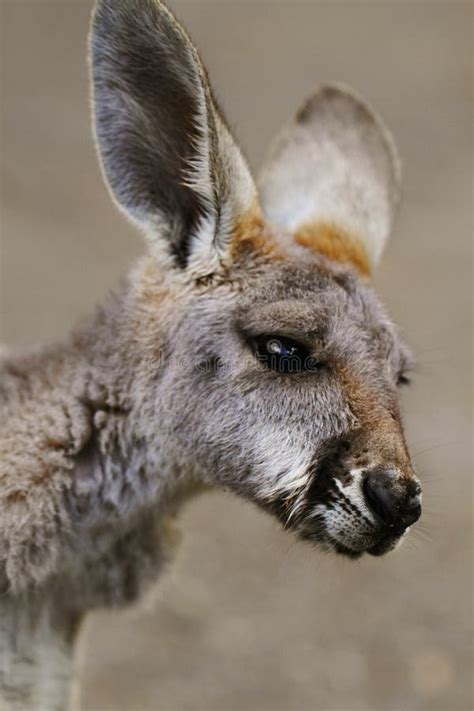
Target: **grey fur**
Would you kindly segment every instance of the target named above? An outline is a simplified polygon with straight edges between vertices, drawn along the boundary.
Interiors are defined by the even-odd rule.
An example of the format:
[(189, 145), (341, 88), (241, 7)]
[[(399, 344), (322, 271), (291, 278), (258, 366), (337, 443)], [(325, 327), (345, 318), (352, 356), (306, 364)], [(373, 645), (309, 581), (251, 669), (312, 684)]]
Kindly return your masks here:
[[(322, 547), (357, 557), (365, 551), (380, 554), (394, 547), (402, 533), (383, 531), (361, 494), (361, 471), (390, 470), (399, 500), (420, 495), (404, 440), (398, 405), (397, 383), (408, 362), (407, 352), (371, 288), (353, 270), (292, 244), (289, 234), (272, 233), (262, 226), (251, 179), (240, 153), (218, 113), (197, 54), (171, 15), (157, 0), (101, 0), (93, 22), (92, 49), (98, 138), (106, 175), (122, 209), (146, 226), (152, 253), (136, 265), (122, 286), (87, 323), (64, 343), (30, 352), (3, 356), (0, 368), (0, 567), (2, 634), (0, 645), (0, 697), (6, 708), (64, 709), (74, 636), (83, 614), (96, 607), (127, 604), (139, 598), (156, 579), (176, 539), (169, 521), (186, 498), (207, 485), (226, 487), (276, 515), (285, 526)], [(319, 365), (315, 370), (297, 375), (277, 373), (261, 367), (249, 344), (254, 335), (275, 334), (304, 340)], [(184, 107), (210, 141), (196, 140), (181, 123)], [(391, 183), (378, 184), (375, 171), (370, 195), (385, 194)], [(346, 124), (360, 116), (348, 94)], [(370, 135), (367, 152), (386, 144)], [(267, 252), (261, 241), (282, 245)], [(189, 180), (189, 160), (199, 173)], [(268, 211), (271, 191), (263, 186)], [(288, 169), (291, 181), (294, 163), (290, 153)], [(150, 82), (150, 66), (160, 82)], [(151, 63), (143, 66), (145, 46)], [(247, 223), (254, 210), (257, 226)], [(280, 179), (285, 160), (276, 166)], [(174, 90), (178, 105), (168, 97)]]

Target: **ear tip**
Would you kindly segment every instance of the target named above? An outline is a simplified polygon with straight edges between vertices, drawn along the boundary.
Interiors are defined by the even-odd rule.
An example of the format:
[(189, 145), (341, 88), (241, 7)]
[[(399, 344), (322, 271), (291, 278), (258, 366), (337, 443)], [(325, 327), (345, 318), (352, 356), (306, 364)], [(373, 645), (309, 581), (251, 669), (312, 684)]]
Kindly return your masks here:
[[(109, 35), (114, 29), (118, 22), (121, 12), (124, 8), (125, 3), (120, 0), (94, 0), (93, 8), (91, 13), (90, 28), (90, 39), (92, 48), (95, 38), (101, 39)], [(127, 7), (130, 11), (130, 2)]]
[(91, 26), (93, 31), (103, 23), (109, 22), (113, 24), (127, 17), (133, 17), (136, 13), (141, 12), (148, 13), (150, 17), (157, 14), (170, 20), (174, 19), (164, 3), (160, 0), (94, 0), (93, 8), (91, 14)]
[(296, 122), (303, 126), (320, 119), (322, 113), (335, 115), (334, 117), (347, 122), (348, 115), (352, 115), (354, 121), (368, 129), (377, 137), (386, 154), (391, 173), (391, 179), (392, 195), (394, 206), (398, 204), (401, 191), (402, 169), (402, 161), (392, 133), (383, 119), (363, 96), (347, 84), (340, 81), (330, 81), (319, 85), (309, 94), (296, 115)]

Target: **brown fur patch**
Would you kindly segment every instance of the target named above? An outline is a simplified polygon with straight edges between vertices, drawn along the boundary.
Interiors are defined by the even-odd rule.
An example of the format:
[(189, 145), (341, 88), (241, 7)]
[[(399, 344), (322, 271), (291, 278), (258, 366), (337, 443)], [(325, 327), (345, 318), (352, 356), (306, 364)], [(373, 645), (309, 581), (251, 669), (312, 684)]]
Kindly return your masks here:
[(351, 264), (356, 267), (360, 274), (366, 277), (370, 276), (371, 271), (369, 259), (365, 248), (360, 238), (346, 230), (331, 223), (321, 222), (308, 223), (300, 227), (295, 234), (295, 241), (300, 245), (323, 255), (332, 260), (345, 264)]
[(238, 221), (234, 229), (231, 244), (231, 254), (234, 259), (243, 253), (252, 252), (272, 260), (279, 260), (284, 258), (272, 237), (271, 233), (263, 218), (260, 208), (258, 204), (254, 204), (248, 211), (244, 213)]
[(15, 504), (23, 501), (27, 498), (27, 494), (25, 491), (21, 490), (17, 490), (12, 492), (5, 497), (5, 502), (8, 504)]
[(41, 486), (50, 479), (51, 473), (48, 468), (44, 466), (39, 472), (34, 475), (31, 479), (31, 483), (35, 486)]
[(57, 449), (61, 449), (65, 447), (66, 443), (65, 441), (58, 438), (52, 437), (47, 437), (45, 443), (46, 448)]
[[(381, 405), (376, 394), (359, 381), (355, 375), (339, 365), (336, 369), (352, 411), (357, 418), (360, 429), (358, 450), (361, 457), (370, 455), (369, 459), (373, 464), (377, 458), (382, 462), (391, 462), (408, 476), (413, 474), (404, 435), (396, 397), (388, 398), (385, 404)], [(358, 466), (362, 466), (361, 461)]]

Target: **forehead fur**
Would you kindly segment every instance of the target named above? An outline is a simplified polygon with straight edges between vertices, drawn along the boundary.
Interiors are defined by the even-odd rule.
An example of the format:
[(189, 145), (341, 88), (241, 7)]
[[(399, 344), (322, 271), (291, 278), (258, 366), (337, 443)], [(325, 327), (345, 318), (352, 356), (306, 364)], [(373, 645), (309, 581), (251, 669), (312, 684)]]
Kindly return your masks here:
[(177, 314), (186, 302), (197, 323), (203, 315), (208, 321), (200, 325), (209, 337), (225, 331), (234, 323), (244, 332), (257, 335), (265, 333), (317, 341), (323, 339), (341, 356), (352, 362), (371, 359), (371, 351), (376, 354), (375, 362), (382, 355), (395, 373), (408, 359), (396, 330), (372, 288), (351, 265), (330, 259), (320, 251), (313, 251), (286, 240), (266, 226), (258, 210), (254, 209), (247, 213), (234, 237), (233, 252), (235, 257), (229, 266), (206, 279), (199, 278), (191, 284), (184, 273), (174, 271), (159, 279), (155, 273), (161, 271), (155, 262), (149, 262), (139, 281), (145, 288), (139, 289), (152, 319), (158, 299), (161, 310), (167, 303), (172, 323), (177, 327)]
[(346, 329), (345, 340), (350, 348), (352, 329), (360, 329), (370, 338), (380, 340), (385, 353), (403, 348), (396, 330), (373, 289), (348, 266), (335, 263), (319, 253), (291, 246), (287, 249), (279, 245), (264, 257), (255, 259), (254, 253), (246, 254), (232, 272), (229, 282), (247, 329), (273, 331), (283, 327), (289, 332), (304, 334), (338, 327)]

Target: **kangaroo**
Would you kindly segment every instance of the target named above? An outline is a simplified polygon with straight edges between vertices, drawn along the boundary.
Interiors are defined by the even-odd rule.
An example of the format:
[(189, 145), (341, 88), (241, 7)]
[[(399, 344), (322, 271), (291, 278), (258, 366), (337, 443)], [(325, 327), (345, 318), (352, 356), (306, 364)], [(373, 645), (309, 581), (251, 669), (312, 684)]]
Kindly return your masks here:
[(208, 486), (225, 487), (274, 515), (286, 529), (321, 549), (354, 558), (366, 553), (379, 556), (393, 549), (420, 515), (421, 488), (411, 463), (401, 423), (398, 386), (406, 381), (411, 357), (370, 286), (370, 278), (389, 236), (399, 198), (400, 165), (392, 138), (379, 117), (359, 97), (343, 85), (322, 85), (308, 98), (276, 140), (256, 184), (216, 102), (197, 51), (170, 11), (158, 0), (98, 0), (93, 15), (89, 44), (95, 132), (103, 174), (116, 204), (144, 233), (148, 249), (112, 297), (62, 343), (2, 356), (0, 371), (0, 696), (2, 709), (64, 709), (68, 703), (74, 644), (81, 621), (89, 609), (130, 604), (152, 585), (174, 549), (173, 519), (186, 498)]

